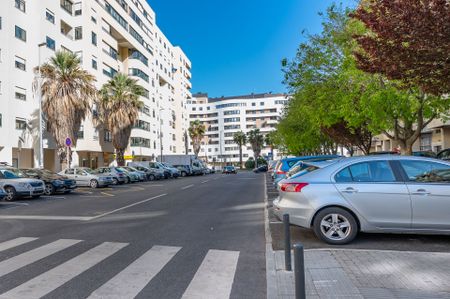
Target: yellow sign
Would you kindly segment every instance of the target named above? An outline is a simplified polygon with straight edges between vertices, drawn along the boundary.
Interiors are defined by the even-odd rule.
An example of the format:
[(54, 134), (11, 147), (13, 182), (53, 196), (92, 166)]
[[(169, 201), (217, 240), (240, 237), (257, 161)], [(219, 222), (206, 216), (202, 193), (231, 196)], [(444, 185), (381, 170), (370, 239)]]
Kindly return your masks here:
[(127, 160), (133, 160), (134, 156), (130, 155), (124, 155), (124, 159)]

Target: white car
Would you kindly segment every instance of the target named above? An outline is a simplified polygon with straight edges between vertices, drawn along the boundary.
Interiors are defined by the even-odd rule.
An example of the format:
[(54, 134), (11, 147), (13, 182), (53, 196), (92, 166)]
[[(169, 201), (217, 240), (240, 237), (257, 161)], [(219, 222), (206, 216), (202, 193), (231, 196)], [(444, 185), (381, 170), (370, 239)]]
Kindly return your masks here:
[(91, 169), (86, 167), (76, 167), (74, 168), (70, 168), (62, 170), (59, 174), (66, 176), (71, 179), (75, 180), (78, 186), (87, 186), (95, 189), (99, 187), (106, 187), (114, 184), (112, 175), (108, 175), (96, 173)]
[(2, 187), (6, 194), (4, 198), (7, 201), (12, 201), (17, 199), (21, 197), (28, 197), (37, 198), (41, 196), (44, 192), (44, 182), (40, 180), (27, 178), (21, 178), (6, 168), (0, 168), (0, 189)]

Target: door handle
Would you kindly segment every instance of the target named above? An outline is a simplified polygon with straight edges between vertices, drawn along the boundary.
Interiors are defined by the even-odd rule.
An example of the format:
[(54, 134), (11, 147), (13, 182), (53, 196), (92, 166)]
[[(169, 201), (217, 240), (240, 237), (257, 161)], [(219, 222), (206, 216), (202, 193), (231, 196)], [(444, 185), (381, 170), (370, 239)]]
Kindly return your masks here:
[(340, 192), (352, 194), (354, 193), (356, 193), (359, 191), (351, 187), (349, 187), (345, 189)]
[(412, 195), (429, 195), (432, 193), (430, 192), (429, 192), (424, 189), (418, 189), (417, 191), (412, 193)]

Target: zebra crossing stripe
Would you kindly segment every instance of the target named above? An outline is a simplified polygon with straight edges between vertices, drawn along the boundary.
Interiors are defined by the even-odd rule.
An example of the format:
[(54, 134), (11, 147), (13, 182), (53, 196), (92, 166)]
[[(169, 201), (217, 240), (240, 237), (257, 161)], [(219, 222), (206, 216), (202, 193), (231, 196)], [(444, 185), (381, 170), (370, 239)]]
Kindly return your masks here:
[(5, 299), (17, 298), (28, 299), (40, 298), (87, 270), (118, 251), (128, 245), (127, 243), (119, 243), (105, 242), (48, 271), (1, 295), (0, 298)]
[(182, 247), (154, 246), (122, 271), (91, 294), (87, 299), (97, 299), (104, 298), (113, 299), (134, 298), (161, 270), (176, 254)]
[(0, 243), (0, 252), (16, 247), (35, 240), (38, 238), (25, 237), (21, 237), (19, 238), (18, 238), (3, 242), (4, 243)]
[(35, 262), (53, 254), (69, 247), (82, 241), (80, 240), (65, 239), (61, 239), (56, 241), (37, 248), (0, 262), (0, 277), (19, 269), (25, 266)]
[(183, 295), (182, 299), (214, 298), (215, 299), (225, 299), (230, 297), (233, 282), (239, 256), (239, 252), (235, 251), (209, 250), (206, 256), (188, 287)]

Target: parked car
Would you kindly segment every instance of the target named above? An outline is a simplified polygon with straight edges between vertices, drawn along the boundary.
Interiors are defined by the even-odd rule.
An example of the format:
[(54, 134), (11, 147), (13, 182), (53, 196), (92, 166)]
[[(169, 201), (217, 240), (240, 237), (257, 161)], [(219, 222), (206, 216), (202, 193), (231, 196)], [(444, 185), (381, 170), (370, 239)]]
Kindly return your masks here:
[(103, 174), (112, 176), (114, 185), (123, 184), (127, 182), (128, 181), (127, 174), (123, 170), (118, 167), (110, 166), (112, 167), (101, 167), (96, 169), (95, 172), (101, 174)]
[(268, 167), (267, 165), (263, 165), (259, 167), (254, 169), (253, 172), (256, 173), (261, 173), (266, 172), (268, 171)]
[(133, 171), (130, 171), (126, 169), (123, 167), (118, 167), (119, 170), (123, 172), (126, 176), (125, 181), (126, 184), (131, 183), (133, 183), (141, 181), (140, 175), (137, 173)]
[(438, 153), (437, 156), (438, 159), (450, 161), (450, 148), (443, 150)]
[(450, 210), (450, 164), (450, 163), (430, 158), (385, 155), (345, 158), (325, 166), (313, 165), (300, 175), (296, 175), (279, 183), (280, 197), (274, 201), (274, 213), (280, 218), (285, 214), (289, 214), (291, 224), (313, 229), (316, 235), (325, 242), (332, 244), (345, 244), (351, 242), (356, 236), (358, 232), (417, 233), (450, 234), (450, 218), (448, 214)]
[(180, 175), (180, 171), (176, 168), (169, 164), (165, 163), (158, 163), (160, 164), (170, 172), (170, 177), (174, 178), (178, 178)]
[(342, 156), (334, 155), (320, 155), (316, 156), (301, 156), (281, 159), (277, 165), (274, 171), (274, 185), (275, 185), (280, 181), (285, 178), (288, 172), (296, 163), (300, 161), (304, 161), (320, 159), (331, 159), (340, 157)]
[(147, 180), (151, 181), (156, 180), (158, 180), (164, 177), (164, 173), (163, 172), (156, 169), (148, 168), (143, 166), (137, 165), (135, 165), (131, 166), (139, 171), (143, 172), (146, 174)]
[(168, 169), (158, 162), (149, 162), (149, 167), (153, 169), (158, 169), (158, 170), (163, 172), (164, 176), (165, 179), (169, 179), (167, 178), (171, 177), (171, 173), (169, 169)]
[(437, 156), (437, 154), (431, 151), (414, 151), (412, 155), (414, 156), (423, 157), (436, 158)]
[(76, 181), (67, 177), (50, 171), (45, 169), (20, 169), (15, 173), (20, 177), (24, 177), (38, 179), (44, 181), (45, 185), (44, 194), (47, 195), (52, 195), (56, 193), (69, 193), (76, 189), (77, 187)]
[(111, 175), (96, 173), (92, 169), (85, 167), (76, 167), (74, 168), (68, 168), (63, 170), (58, 174), (66, 176), (71, 179), (75, 180), (78, 186), (88, 186), (92, 188), (105, 187), (113, 184), (113, 178)]
[(6, 197), (7, 194), (6, 193), (2, 187), (0, 187), (0, 200), (1, 200)]
[(193, 175), (193, 172), (191, 166), (187, 165), (173, 165), (173, 167), (177, 168), (180, 172), (180, 176), (183, 177), (190, 175)]
[(12, 201), (22, 197), (28, 197), (37, 198), (44, 194), (44, 183), (42, 180), (27, 178), (21, 178), (9, 169), (7, 168), (0, 168), (0, 187), (4, 190), (6, 194), (3, 198), (8, 201)]
[(138, 181), (146, 181), (147, 179), (147, 175), (144, 171), (140, 171), (133, 167), (129, 166), (122, 166), (119, 168), (124, 169), (130, 173), (132, 173), (138, 177)]
[(235, 167), (233, 166), (225, 166), (222, 171), (223, 174), (237, 174), (237, 171)]

